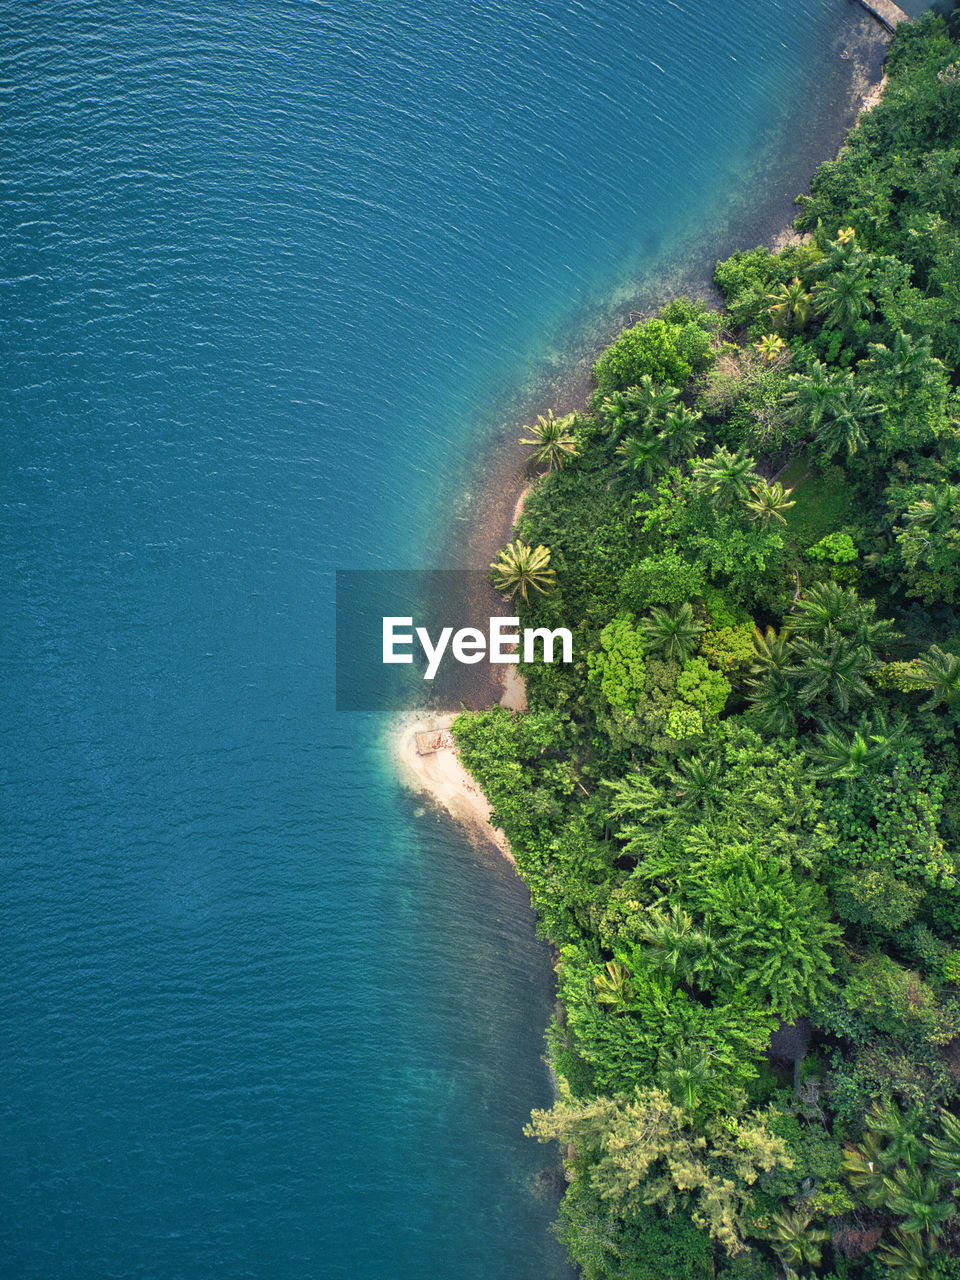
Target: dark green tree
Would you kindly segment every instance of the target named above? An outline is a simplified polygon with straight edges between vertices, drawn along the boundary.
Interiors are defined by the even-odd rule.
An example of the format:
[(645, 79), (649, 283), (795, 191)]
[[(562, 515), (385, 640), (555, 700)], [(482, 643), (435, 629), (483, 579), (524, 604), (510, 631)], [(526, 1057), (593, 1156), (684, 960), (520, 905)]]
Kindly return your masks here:
[(642, 436), (629, 436), (622, 440), (617, 449), (623, 460), (621, 465), (625, 469), (640, 476), (644, 482), (650, 484), (657, 474), (666, 469), (668, 463), (666, 438), (648, 428)]
[(750, 485), (758, 479), (753, 470), (754, 461), (743, 449), (734, 454), (720, 445), (711, 457), (699, 460), (694, 467), (694, 479), (699, 490), (705, 494), (712, 505), (721, 510), (733, 504), (746, 502), (750, 494)]

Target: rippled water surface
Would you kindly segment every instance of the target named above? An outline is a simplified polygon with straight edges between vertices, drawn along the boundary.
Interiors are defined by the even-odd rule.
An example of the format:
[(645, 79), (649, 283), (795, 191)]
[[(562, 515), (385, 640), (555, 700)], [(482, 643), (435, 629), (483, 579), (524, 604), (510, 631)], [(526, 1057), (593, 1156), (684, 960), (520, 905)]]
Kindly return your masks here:
[(20, 1280), (242, 1279), (557, 1280), (566, 1274), (547, 1229), (556, 1205), (539, 1176), (552, 1157), (519, 1133), (528, 1110), (551, 1096), (540, 1040), (551, 1009), (550, 971), (519, 886), (506, 869), (397, 789), (376, 719), (332, 714), (332, 569), (427, 566), (495, 406), (592, 309), (714, 215), (724, 188), (798, 121), (837, 70), (825, 52), (850, 14), (845, 0), (542, 0), (242, 1), (212, 4), (0, 0), (0, 90), (3, 104), (2, 449), (4, 784), (0, 1272)]

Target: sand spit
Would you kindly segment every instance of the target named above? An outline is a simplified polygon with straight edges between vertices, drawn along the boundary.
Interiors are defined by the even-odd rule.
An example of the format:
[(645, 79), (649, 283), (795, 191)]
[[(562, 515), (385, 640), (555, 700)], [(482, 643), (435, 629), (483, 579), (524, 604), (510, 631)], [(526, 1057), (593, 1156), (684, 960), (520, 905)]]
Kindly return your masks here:
[(455, 718), (454, 713), (419, 717), (413, 715), (396, 723), (392, 730), (392, 751), (402, 783), (418, 793), (424, 794), (447, 811), (474, 839), (493, 843), (504, 857), (516, 865), (504, 832), (490, 824), (492, 808), (476, 782), (461, 761), (454, 745), (443, 746), (429, 754), (421, 755), (417, 748), (417, 732), (448, 729)]

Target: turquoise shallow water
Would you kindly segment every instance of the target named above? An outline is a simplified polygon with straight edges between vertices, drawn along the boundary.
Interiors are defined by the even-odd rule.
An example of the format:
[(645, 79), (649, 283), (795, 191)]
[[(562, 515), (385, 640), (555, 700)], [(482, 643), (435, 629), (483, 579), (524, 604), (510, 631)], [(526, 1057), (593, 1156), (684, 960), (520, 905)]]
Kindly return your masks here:
[(2, 319), (3, 766), (3, 1061), (0, 1067), (0, 1270), (4, 1275), (79, 1280), (160, 1278), (550, 1280), (566, 1274), (547, 1230), (556, 1205), (537, 1179), (551, 1155), (519, 1135), (529, 1109), (550, 1099), (540, 1037), (550, 1013), (550, 973), (518, 883), (397, 788), (375, 718), (332, 714), (332, 570), (433, 565), (422, 531), (441, 529), (496, 406), (597, 305), (714, 215), (722, 188), (830, 78), (823, 50), (849, 16), (844, 0), (701, 0), (390, 3), (307, 0), (184, 5), (1, 0), (0, 87), (4, 104)]

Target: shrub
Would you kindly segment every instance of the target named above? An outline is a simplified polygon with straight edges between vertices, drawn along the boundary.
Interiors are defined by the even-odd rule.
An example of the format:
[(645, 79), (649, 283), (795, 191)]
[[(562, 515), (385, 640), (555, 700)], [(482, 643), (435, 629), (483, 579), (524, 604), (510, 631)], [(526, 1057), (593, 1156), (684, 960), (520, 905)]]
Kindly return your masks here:
[(815, 562), (822, 564), (845, 564), (856, 560), (859, 554), (850, 534), (843, 532), (827, 534), (817, 543), (806, 550), (805, 555)]
[(674, 547), (669, 547), (661, 553), (645, 557), (630, 567), (623, 579), (621, 602), (635, 614), (645, 613), (652, 606), (664, 606), (681, 603), (695, 599), (703, 593), (705, 582), (705, 572), (702, 564), (688, 562)]
[(687, 662), (677, 681), (677, 691), (681, 698), (699, 711), (702, 715), (718, 716), (723, 710), (731, 690), (730, 682), (718, 671), (711, 669), (704, 658), (698, 657)]
[(588, 655), (590, 679), (599, 683), (605, 697), (610, 705), (629, 711), (634, 709), (645, 685), (646, 672), (643, 639), (628, 617), (620, 617), (606, 626), (600, 635), (601, 649)]
[(627, 328), (596, 362), (593, 370), (600, 396), (635, 385), (645, 373), (659, 383), (684, 389), (693, 373), (706, 366), (710, 355), (710, 336), (696, 323), (681, 325), (670, 324), (660, 318)]
[(840, 916), (855, 923), (888, 932), (896, 929), (915, 917), (924, 897), (924, 889), (894, 877), (886, 868), (868, 868), (847, 873), (838, 880), (833, 893), (835, 906)]
[(754, 347), (726, 349), (709, 373), (697, 402), (698, 407), (709, 419), (720, 420), (712, 431), (712, 438), (734, 449), (744, 446), (758, 452), (774, 452), (796, 437), (800, 428), (791, 416), (785, 399), (791, 368), (790, 351), (784, 352), (773, 363), (765, 361)]
[(749, 621), (735, 626), (730, 625), (711, 627), (705, 631), (701, 641), (701, 653), (715, 667), (721, 671), (728, 672), (743, 667), (755, 659), (754, 634), (755, 630), (753, 622)]

